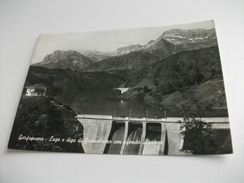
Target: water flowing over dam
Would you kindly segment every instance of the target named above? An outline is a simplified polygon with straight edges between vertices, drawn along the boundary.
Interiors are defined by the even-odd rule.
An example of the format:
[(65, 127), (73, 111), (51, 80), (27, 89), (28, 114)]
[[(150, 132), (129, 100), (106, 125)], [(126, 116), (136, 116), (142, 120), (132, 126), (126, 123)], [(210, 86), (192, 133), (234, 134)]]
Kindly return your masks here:
[[(159, 119), (149, 118), (140, 118), (118, 117), (114, 117), (110, 115), (102, 115), (85, 114), (81, 115), (78, 115), (77, 118), (84, 128), (82, 145), (84, 149), (85, 153), (96, 154), (123, 154), (146, 155), (186, 155), (186, 153), (181, 151), (184, 142), (184, 138), (181, 132), (181, 123), (178, 122), (183, 120), (183, 118), (163, 118)], [(228, 118), (202, 118), (205, 122), (209, 122), (213, 123), (213, 128), (229, 128)]]
[(122, 123), (112, 122), (112, 126), (111, 131), (108, 139), (115, 143), (113, 143), (109, 144), (106, 145), (104, 153), (107, 154), (120, 154), (121, 149), (122, 145), (121, 143), (116, 143), (114, 142), (122, 142), (123, 140), (125, 129), (125, 124)]
[(140, 143), (142, 135), (142, 124), (132, 124), (130, 125), (129, 126), (129, 131), (127, 139), (128, 144), (127, 142), (125, 145), (124, 152), (121, 153), (123, 154), (138, 154), (140, 149), (140, 144), (142, 143)]

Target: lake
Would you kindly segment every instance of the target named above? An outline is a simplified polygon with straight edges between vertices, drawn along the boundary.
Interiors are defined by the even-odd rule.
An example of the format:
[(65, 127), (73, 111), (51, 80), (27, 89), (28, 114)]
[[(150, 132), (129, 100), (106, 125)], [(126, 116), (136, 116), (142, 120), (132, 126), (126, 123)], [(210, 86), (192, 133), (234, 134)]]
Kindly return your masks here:
[(76, 101), (72, 108), (78, 111), (79, 113), (84, 114), (98, 114), (111, 115), (119, 117), (130, 117), (128, 116), (135, 117), (148, 117), (155, 118), (153, 117), (163, 118), (165, 114), (164, 110), (165, 111), (167, 116), (180, 116), (178, 111), (174, 111), (171, 109), (165, 107), (159, 106), (151, 106), (144, 103), (141, 103), (133, 101), (123, 101), (109, 100), (105, 98), (99, 97), (91, 97), (93, 98), (89, 98), (78, 101)]
[[(85, 99), (78, 100), (74, 102), (73, 103), (72, 108), (82, 114), (93, 114), (108, 115), (112, 115), (118, 117), (140, 117), (161, 118), (165, 117), (165, 112), (167, 117), (183, 117), (183, 116), (178, 108), (169, 106), (165, 107), (158, 105), (153, 106), (145, 104), (145, 103), (133, 101), (123, 101), (109, 100), (106, 98), (99, 96), (95, 96)], [(228, 115), (227, 110), (225, 109), (213, 109), (215, 110), (205, 111), (206, 112), (201, 111), (201, 116), (198, 117), (227, 117)]]

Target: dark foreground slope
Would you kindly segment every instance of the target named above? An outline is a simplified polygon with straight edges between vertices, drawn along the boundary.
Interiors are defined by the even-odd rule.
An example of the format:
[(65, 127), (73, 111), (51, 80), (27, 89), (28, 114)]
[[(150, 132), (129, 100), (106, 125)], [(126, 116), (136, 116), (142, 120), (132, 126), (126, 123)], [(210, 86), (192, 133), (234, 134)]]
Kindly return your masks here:
[(67, 106), (63, 105), (59, 103), (51, 97), (30, 97), (22, 96), (19, 105), (12, 131), (8, 147), (8, 148), (30, 150), (49, 151), (72, 152), (84, 152), (81, 144), (77, 143), (70, 143), (68, 139), (78, 139), (82, 138), (83, 134), (83, 128), (79, 122), (75, 119), (76, 113)]

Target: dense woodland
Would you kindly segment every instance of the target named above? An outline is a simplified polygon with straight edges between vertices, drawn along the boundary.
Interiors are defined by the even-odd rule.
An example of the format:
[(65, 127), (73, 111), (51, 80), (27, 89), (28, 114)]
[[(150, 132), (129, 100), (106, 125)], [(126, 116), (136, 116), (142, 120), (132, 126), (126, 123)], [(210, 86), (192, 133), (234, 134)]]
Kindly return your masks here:
[[(70, 143), (58, 141), (58, 140), (65, 138), (65, 142), (69, 138), (75, 139), (79, 139), (83, 137), (83, 128), (79, 122), (75, 119), (76, 113), (71, 109), (67, 106), (63, 105), (59, 103), (51, 97), (27, 97), (23, 96), (20, 101), (9, 143), (9, 148), (22, 149), (29, 150), (50, 151), (73, 152), (84, 152), (81, 144), (75, 143)], [(43, 141), (29, 140), (22, 140), (19, 138), (24, 136), (35, 137), (39, 137), (43, 138)], [(54, 139), (57, 140), (55, 143)]]

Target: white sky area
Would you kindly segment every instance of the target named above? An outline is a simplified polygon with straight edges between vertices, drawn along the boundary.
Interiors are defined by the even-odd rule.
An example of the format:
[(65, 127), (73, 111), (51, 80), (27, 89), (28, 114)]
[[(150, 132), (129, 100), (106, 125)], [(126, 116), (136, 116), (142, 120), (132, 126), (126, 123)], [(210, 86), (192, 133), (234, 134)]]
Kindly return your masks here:
[(36, 45), (32, 60), (32, 64), (37, 63), (43, 61), (45, 56), (52, 53), (56, 50), (94, 50), (102, 52), (113, 52), (117, 50), (117, 48), (127, 46), (134, 44), (138, 44), (142, 45), (146, 44), (151, 40), (155, 40), (160, 36), (166, 31), (172, 29), (183, 29), (183, 30), (200, 28), (209, 29), (214, 28), (214, 23), (211, 19), (210, 21), (199, 22), (195, 23), (174, 25), (168, 26), (155, 27), (141, 28), (128, 29), (114, 30), (93, 31), (89, 32), (71, 33), (47, 34), (41, 34)]

